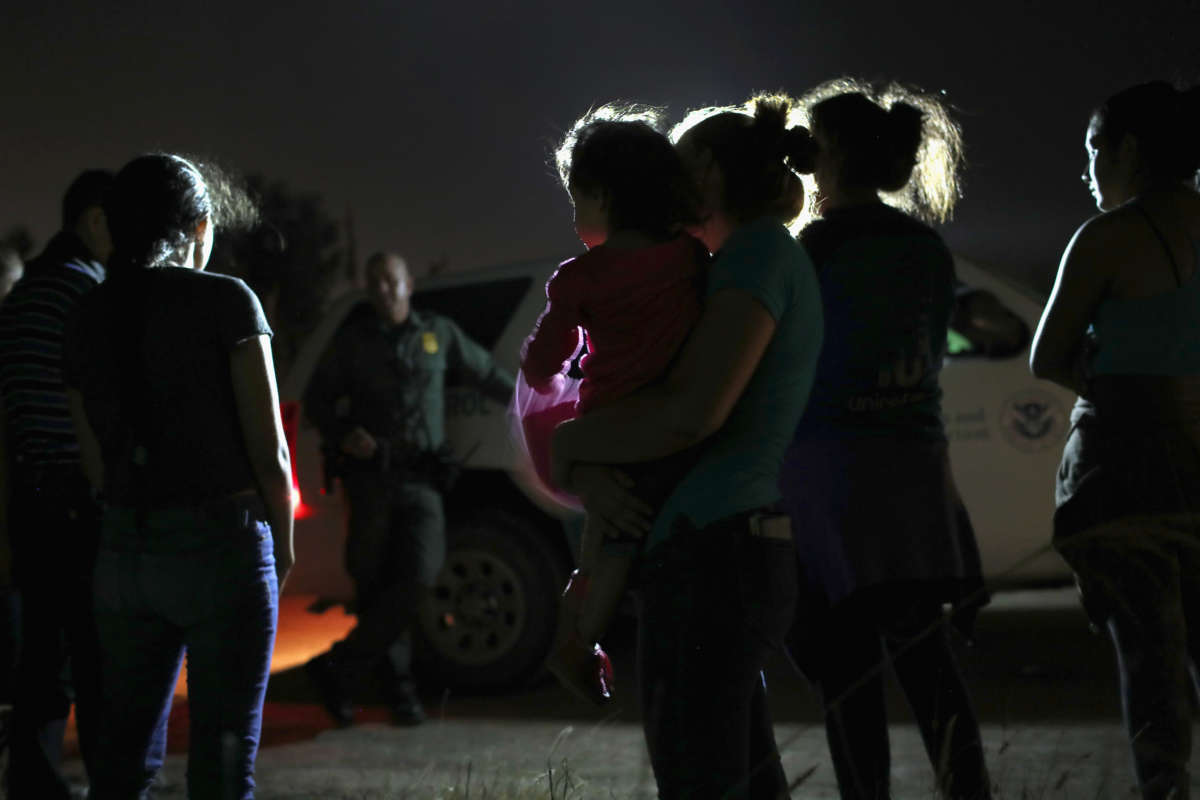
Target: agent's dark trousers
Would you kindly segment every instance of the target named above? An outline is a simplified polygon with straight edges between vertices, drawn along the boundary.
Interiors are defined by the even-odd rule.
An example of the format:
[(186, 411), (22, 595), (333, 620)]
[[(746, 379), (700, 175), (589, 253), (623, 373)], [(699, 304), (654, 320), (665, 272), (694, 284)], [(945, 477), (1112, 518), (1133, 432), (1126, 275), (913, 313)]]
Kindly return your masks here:
[(791, 640), (792, 649), (818, 647), (823, 652), (816, 658), (797, 652), (805, 662), (817, 665), (818, 674), (809, 676), (819, 689), (825, 708), (826, 732), (841, 796), (845, 800), (885, 800), (891, 796), (889, 785), (890, 757), (883, 683), (887, 662), (891, 665), (912, 708), (943, 796), (957, 800), (981, 800), (991, 795), (977, 720), (950, 643), (941, 607), (937, 601), (873, 594), (869, 602), (847, 601), (831, 610), (825, 639), (819, 642)]
[(781, 648), (797, 597), (795, 555), (791, 541), (750, 536), (746, 515), (739, 515), (698, 530), (681, 518), (671, 538), (645, 554), (639, 575), (638, 607), (639, 615), (638, 656), (645, 735), (661, 799), (747, 798), (776, 800), (787, 795), (787, 784), (775, 742), (762, 671), (770, 650)]
[(187, 651), (190, 737), (187, 783), (191, 800), (252, 798), (254, 789), (253, 773), (277, 619), (278, 593), (271, 532), (261, 503), (254, 499), (210, 507), (149, 512), (140, 522), (132, 511), (116, 509), (106, 512), (96, 569), (95, 606), (106, 680), (100, 727), (99, 771), (92, 781), (94, 800), (132, 800), (144, 793), (154, 776), (145, 766), (158, 723), (172, 696), (181, 658)]
[(91, 610), (91, 576), (99, 527), (98, 512), (79, 470), (41, 471), (26, 470), (14, 475), (10, 524), (15, 582), (20, 591), (22, 640), (15, 679), (8, 790), (11, 800), (68, 798), (70, 790), (59, 770), (63, 735), (71, 704), (75, 703), (81, 753), (90, 774), (94, 769), (96, 748), (96, 716), (99, 694), (99, 656)]
[(399, 683), (411, 681), (411, 631), (422, 596), (434, 583), (446, 557), (445, 520), (441, 494), (428, 483), (405, 480), (390, 472), (359, 472), (343, 478), (350, 510), (346, 548), (346, 566), (356, 589), (357, 624), (344, 641), (334, 647), (335, 661), (354, 670), (378, 663), (386, 656), (392, 679)]

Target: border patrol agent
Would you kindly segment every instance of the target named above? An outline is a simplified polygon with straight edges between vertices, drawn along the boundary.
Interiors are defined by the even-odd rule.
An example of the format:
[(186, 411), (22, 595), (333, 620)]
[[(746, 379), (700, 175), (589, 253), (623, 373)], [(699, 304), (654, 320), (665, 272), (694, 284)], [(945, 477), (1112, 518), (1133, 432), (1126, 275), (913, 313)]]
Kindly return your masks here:
[(468, 337), (450, 318), (410, 309), (412, 279), (404, 259), (393, 253), (377, 253), (367, 260), (368, 297), (374, 313), (356, 313), (341, 328), (319, 366), (304, 398), (306, 411), (321, 431), (327, 455), (327, 471), (341, 476), (349, 507), (346, 566), (356, 588), (357, 625), (342, 642), (308, 662), (306, 669), (320, 691), (326, 708), (340, 726), (353, 723), (353, 709), (347, 688), (365, 669), (378, 668), (396, 724), (419, 724), (424, 718), (411, 673), (411, 630), (421, 598), (433, 584), (445, 558), (445, 522), (442, 497), (456, 470), (449, 458), (444, 429), (444, 391), (448, 374), (474, 385), (490, 400), (507, 404), (513, 392), (513, 378), (495, 365), (490, 353)]

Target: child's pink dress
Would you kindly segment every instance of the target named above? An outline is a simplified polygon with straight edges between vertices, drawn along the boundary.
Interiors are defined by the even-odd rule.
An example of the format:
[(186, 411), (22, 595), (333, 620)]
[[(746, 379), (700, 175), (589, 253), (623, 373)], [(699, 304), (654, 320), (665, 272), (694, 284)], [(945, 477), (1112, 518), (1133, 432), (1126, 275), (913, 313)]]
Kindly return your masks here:
[[(684, 234), (669, 242), (633, 250), (616, 250), (601, 246), (563, 262), (547, 284), (547, 305), (522, 349), (522, 363), (514, 399), (517, 438), (524, 447), (541, 482), (561, 502), (578, 507), (573, 497), (554, 488), (550, 480), (550, 439), (557, 424), (625, 396), (663, 374), (700, 314), (703, 268), (708, 256), (699, 242)], [(582, 381), (566, 377), (572, 360), (583, 342), (588, 348), (580, 363)]]

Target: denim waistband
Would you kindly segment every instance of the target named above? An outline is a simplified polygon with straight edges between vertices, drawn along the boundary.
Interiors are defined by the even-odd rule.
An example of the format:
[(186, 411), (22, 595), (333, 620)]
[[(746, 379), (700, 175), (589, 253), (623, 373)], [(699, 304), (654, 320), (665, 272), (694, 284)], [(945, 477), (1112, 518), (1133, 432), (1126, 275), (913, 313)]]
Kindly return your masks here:
[(267, 521), (266, 508), (260, 497), (255, 494), (222, 498), (198, 505), (148, 509), (138, 509), (122, 506), (109, 506), (104, 512), (101, 533), (101, 547), (111, 550), (168, 553), (198, 551), (249, 540), (256, 526)]

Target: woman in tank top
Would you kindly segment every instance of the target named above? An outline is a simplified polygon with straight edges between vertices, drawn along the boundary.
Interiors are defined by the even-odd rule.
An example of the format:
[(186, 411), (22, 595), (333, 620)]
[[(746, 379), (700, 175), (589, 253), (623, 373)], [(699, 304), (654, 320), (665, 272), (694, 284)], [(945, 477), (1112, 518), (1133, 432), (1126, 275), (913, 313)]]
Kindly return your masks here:
[(1179, 91), (1163, 81), (1134, 86), (1113, 96), (1092, 114), (1085, 142), (1090, 164), (1086, 180), (1102, 213), (1079, 228), (1063, 255), (1056, 283), (1035, 338), (1031, 360), (1033, 373), (1079, 393), (1057, 480), (1054, 544), (1075, 572), (1085, 608), (1094, 626), (1106, 629), (1118, 653), (1123, 707), (1138, 781), (1144, 797), (1187, 797), (1191, 738), (1189, 661), (1194, 670), (1200, 651), (1200, 276), (1200, 198), (1195, 185), (1200, 161), (1200, 88)]

